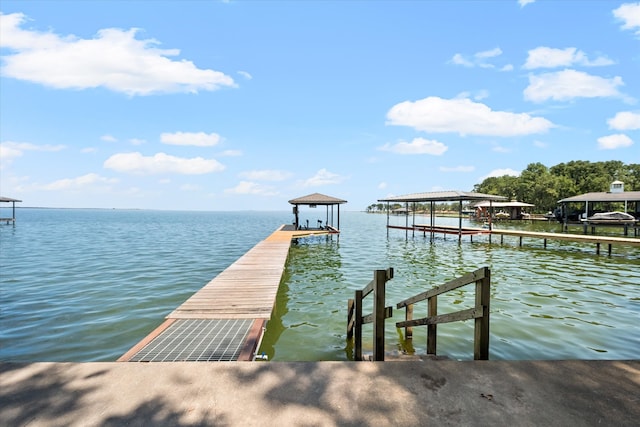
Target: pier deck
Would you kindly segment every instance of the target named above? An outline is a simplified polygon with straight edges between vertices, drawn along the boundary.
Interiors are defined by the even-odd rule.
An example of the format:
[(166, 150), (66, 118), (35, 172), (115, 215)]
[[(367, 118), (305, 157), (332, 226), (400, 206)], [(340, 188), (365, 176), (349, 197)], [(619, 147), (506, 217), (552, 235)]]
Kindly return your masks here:
[(448, 235), (467, 236), (472, 240), (473, 236), (488, 235), (491, 243), (491, 235), (500, 235), (502, 243), (504, 236), (508, 236), (519, 237), (521, 246), (523, 238), (529, 238), (542, 239), (546, 248), (547, 240), (553, 240), (568, 241), (582, 243), (591, 243), (596, 244), (596, 250), (599, 255), (601, 243), (608, 245), (608, 253), (611, 254), (613, 245), (619, 245), (640, 247), (640, 238), (607, 236), (566, 233), (533, 232), (518, 230), (507, 230), (494, 228), (490, 230), (485, 228), (465, 227), (460, 228), (455, 226), (420, 224), (405, 226), (400, 226), (388, 225), (387, 228), (421, 232), (425, 237), (428, 233)]
[(287, 230), (287, 226), (282, 227), (257, 244), (167, 316), (166, 321), (118, 360), (120, 361), (221, 361), (252, 360), (267, 322), (271, 315), (292, 239), (311, 235), (330, 234), (330, 230)]

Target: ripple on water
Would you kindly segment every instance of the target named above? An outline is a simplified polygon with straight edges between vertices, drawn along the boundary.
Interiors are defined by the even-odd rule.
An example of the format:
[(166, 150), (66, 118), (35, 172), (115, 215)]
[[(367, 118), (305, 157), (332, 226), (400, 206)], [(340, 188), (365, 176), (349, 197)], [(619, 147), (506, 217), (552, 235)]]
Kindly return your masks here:
[[(640, 251), (636, 248), (614, 248), (613, 256), (596, 255), (593, 246), (550, 242), (547, 249), (535, 242), (519, 247), (517, 241), (506, 239), (504, 245), (480, 237), (458, 244), (457, 238), (437, 236), (433, 242), (417, 234), (414, 238), (396, 230), (387, 233), (385, 216), (351, 212), (341, 214), (341, 237), (304, 239), (292, 247), (262, 349), (274, 360), (347, 360), (351, 351), (345, 339), (347, 298), (373, 278), (373, 269), (394, 267), (396, 277), (387, 284), (387, 306), (484, 265), (492, 270), (490, 355), (492, 359), (633, 359), (640, 350), (640, 333), (637, 322), (640, 305)], [(20, 209), (17, 226), (0, 227), (0, 325), (0, 360), (102, 361), (116, 359), (162, 322), (164, 317), (263, 238), (291, 218), (290, 212), (252, 212), (234, 213)], [(438, 352), (459, 359), (472, 359), (473, 321), (439, 326)], [(403, 318), (402, 310), (396, 310), (386, 324), (387, 349), (413, 348), (417, 352), (426, 352), (425, 328), (414, 328), (414, 341), (407, 344), (393, 324)], [(441, 314), (473, 305), (474, 295), (469, 286), (438, 300)], [(416, 317), (426, 315), (426, 303), (416, 308)]]

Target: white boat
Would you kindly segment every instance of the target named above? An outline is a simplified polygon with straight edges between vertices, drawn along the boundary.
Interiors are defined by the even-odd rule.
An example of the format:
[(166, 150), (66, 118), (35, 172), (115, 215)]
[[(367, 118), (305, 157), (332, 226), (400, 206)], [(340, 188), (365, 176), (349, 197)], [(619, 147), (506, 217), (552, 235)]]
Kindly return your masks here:
[(611, 212), (597, 213), (587, 218), (585, 221), (590, 224), (633, 224), (637, 221), (635, 217), (629, 214), (622, 212), (616, 211)]

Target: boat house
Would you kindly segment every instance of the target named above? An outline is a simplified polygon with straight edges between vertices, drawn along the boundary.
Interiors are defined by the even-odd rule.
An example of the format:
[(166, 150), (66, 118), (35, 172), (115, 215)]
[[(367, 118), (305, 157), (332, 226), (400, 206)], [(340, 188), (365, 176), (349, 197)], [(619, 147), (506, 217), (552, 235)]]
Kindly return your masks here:
[(492, 207), (500, 210), (492, 215), (496, 219), (504, 219), (515, 220), (528, 219), (530, 218), (530, 214), (526, 212), (526, 209), (534, 206), (533, 204), (515, 201), (503, 202), (494, 202), (486, 200), (471, 204), (474, 209), (475, 209), (472, 215), (478, 220), (486, 220), (489, 216), (489, 208)]
[(566, 198), (558, 201), (561, 206), (555, 213), (556, 219), (563, 223), (574, 222), (578, 222), (582, 219), (586, 219), (596, 213), (600, 213), (612, 211), (620, 211), (633, 215), (636, 219), (640, 219), (640, 191), (624, 191), (624, 183), (620, 181), (614, 181), (610, 187), (610, 191), (606, 192), (592, 192)]
[[(457, 234), (460, 239), (467, 231), (462, 228), (463, 206), (464, 202), (470, 202), (487, 201), (489, 204), (489, 213), (493, 212), (493, 202), (504, 201), (506, 197), (481, 193), (458, 191), (438, 191), (436, 192), (430, 192), (416, 193), (379, 199), (378, 202), (387, 202), (387, 229), (394, 228), (401, 228), (407, 230), (430, 231), (432, 234), (434, 230), (446, 231), (447, 227), (435, 225), (435, 215), (434, 204), (437, 202), (459, 202), (459, 223), (457, 229), (449, 229), (450, 234)], [(405, 227), (400, 227), (390, 225), (389, 216), (389, 203), (404, 203), (406, 212), (405, 219)], [(415, 203), (430, 202), (430, 224), (416, 224), (415, 219)], [(413, 212), (413, 222), (409, 226), (409, 212)], [(491, 215), (489, 215), (489, 230), (491, 227)], [(408, 209), (411, 202), (412, 209)]]
[(15, 223), (15, 203), (18, 202), (22, 202), (22, 200), (15, 199), (6, 197), (1, 197), (0, 195), (0, 203), (11, 203), (12, 205), (12, 216), (10, 217), (1, 217), (1, 214), (0, 217), (0, 223), (4, 222), (5, 224)]
[[(301, 229), (318, 230), (327, 230), (335, 233), (339, 233), (340, 227), (340, 205), (348, 201), (318, 193), (314, 193), (305, 196), (289, 200), (289, 203), (293, 205), (293, 209), (294, 219), (293, 226), (297, 230)], [(326, 210), (323, 221), (322, 217), (310, 221), (309, 219), (300, 220), (300, 206), (307, 206), (310, 208), (316, 208), (324, 205)], [(334, 213), (337, 213), (336, 221), (334, 224)], [(336, 212), (334, 211), (334, 207), (337, 207)]]

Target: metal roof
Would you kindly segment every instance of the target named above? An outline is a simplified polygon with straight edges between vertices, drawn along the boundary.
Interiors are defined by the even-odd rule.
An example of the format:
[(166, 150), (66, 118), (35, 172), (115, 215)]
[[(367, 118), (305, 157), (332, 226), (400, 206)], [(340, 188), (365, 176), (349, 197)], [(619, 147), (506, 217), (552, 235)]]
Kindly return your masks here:
[(626, 192), (613, 193), (611, 192), (592, 192), (563, 199), (558, 201), (558, 203), (581, 202), (627, 202), (631, 201), (636, 202), (640, 202), (640, 191), (628, 191)]
[(0, 197), (0, 202), (22, 202), (22, 200), (14, 199), (6, 197)]
[(347, 201), (333, 197), (318, 193), (314, 193), (305, 196), (290, 200), (289, 201), (290, 204), (299, 205), (297, 204), (310, 205), (331, 205), (347, 203)]
[(481, 193), (458, 191), (439, 191), (435, 192), (430, 192), (416, 193), (398, 196), (394, 196), (382, 199), (378, 199), (379, 202), (415, 202), (438, 201), (460, 201), (483, 200), (506, 200), (506, 197)]
[(489, 207), (490, 205), (494, 207), (531, 207), (536, 205), (528, 203), (515, 201), (505, 202), (495, 202), (491, 203), (485, 200), (472, 205), (475, 207)]

